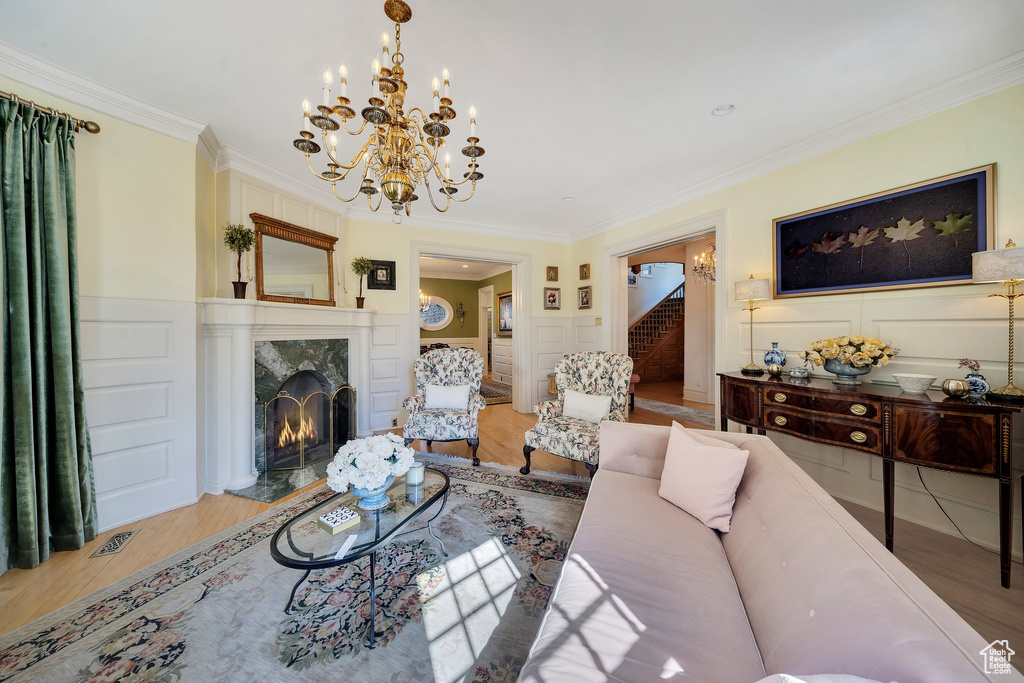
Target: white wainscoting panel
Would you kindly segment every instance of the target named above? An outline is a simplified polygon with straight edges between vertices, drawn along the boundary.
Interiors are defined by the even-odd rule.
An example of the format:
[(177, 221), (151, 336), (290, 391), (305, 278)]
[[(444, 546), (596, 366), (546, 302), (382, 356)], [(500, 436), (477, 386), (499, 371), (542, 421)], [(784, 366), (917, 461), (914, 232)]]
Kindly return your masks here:
[(535, 318), (533, 322), (533, 342), (531, 346), (534, 362), (533, 389), (535, 402), (550, 398), (547, 392), (548, 386), (547, 375), (553, 372), (558, 361), (574, 350), (572, 336), (572, 318), (568, 316)]
[(86, 408), (93, 452), (100, 530), (105, 530), (197, 501), (196, 376), (196, 303), (86, 297), (81, 298), (81, 334)]
[(377, 314), (371, 335), (370, 358), (370, 430), (377, 431), (392, 429), (394, 424), (401, 428), (408, 414), (401, 407), (402, 401), (414, 392), (414, 382), (412, 368), (414, 357), (410, 355), (407, 339), (414, 333), (418, 338), (418, 329), (413, 329), (408, 314)]
[[(1005, 383), (1007, 376), (1007, 306), (1004, 299), (987, 299), (985, 288), (979, 286), (977, 294), (942, 295), (942, 290), (914, 291), (899, 296), (866, 294), (854, 297), (818, 297), (760, 302), (754, 318), (754, 360), (763, 365), (763, 354), (775, 340), (788, 355), (790, 365), (801, 363), (796, 354), (813, 340), (853, 333), (874, 336), (899, 348), (900, 354), (886, 369), (874, 368), (868, 379), (893, 382), (892, 372), (908, 372), (936, 375), (938, 385), (946, 378), (964, 376), (957, 366), (959, 358), (969, 357), (980, 361), (983, 373), (995, 387)], [(878, 510), (882, 509), (881, 459), (863, 453), (814, 444), (779, 434), (768, 435), (832, 495)], [(924, 479), (933, 494), (970, 539), (993, 550), (998, 548), (997, 481), (923, 469)], [(956, 530), (920, 483), (916, 468), (897, 464), (895, 516), (957, 536)], [(748, 313), (734, 305), (729, 311), (725, 369), (736, 369), (748, 363), (750, 351)], [(1021, 558), (1020, 479), (1015, 484), (1013, 545), (1015, 558)], [(1024, 467), (1024, 417), (1014, 419), (1014, 455), (1017, 469)], [(1015, 364), (1015, 376), (1024, 378), (1024, 355)], [(1015, 334), (1024, 336), (1024, 321), (1016, 321)], [(828, 376), (822, 369), (815, 369), (815, 375)]]

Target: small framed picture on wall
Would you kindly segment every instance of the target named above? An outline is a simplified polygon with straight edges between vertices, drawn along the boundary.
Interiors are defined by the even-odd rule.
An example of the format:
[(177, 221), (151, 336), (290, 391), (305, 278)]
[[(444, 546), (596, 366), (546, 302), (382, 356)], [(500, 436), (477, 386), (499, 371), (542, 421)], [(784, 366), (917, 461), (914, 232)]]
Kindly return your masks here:
[(560, 288), (554, 288), (544, 287), (544, 310), (560, 310), (561, 306), (561, 292)]
[(376, 290), (396, 290), (396, 281), (395, 277), (396, 265), (396, 261), (371, 260), (373, 267), (367, 277), (367, 289)]
[(512, 303), (512, 291), (497, 294), (498, 305), (497, 336), (502, 337), (511, 337), (513, 332)]
[(592, 286), (584, 286), (578, 288), (578, 309), (590, 309), (592, 306)]
[(636, 288), (638, 285), (638, 274), (633, 272), (631, 269), (627, 273), (627, 286), (631, 288)]
[(643, 264), (639, 273), (640, 277), (649, 278), (653, 278), (652, 264)]
[(591, 276), (590, 275), (590, 263), (586, 263), (579, 266), (579, 280), (589, 280)]
[(558, 281), (558, 267), (554, 266), (548, 266), (546, 269), (546, 280), (550, 282), (554, 282)]

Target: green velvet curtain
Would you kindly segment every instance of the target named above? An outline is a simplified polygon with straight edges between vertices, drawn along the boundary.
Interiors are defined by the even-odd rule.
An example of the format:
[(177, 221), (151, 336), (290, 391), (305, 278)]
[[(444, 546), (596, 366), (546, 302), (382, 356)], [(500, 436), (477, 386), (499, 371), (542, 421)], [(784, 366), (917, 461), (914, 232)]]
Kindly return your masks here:
[(0, 364), (0, 573), (12, 567), (31, 568), (46, 560), (53, 551), (79, 549), (96, 534), (96, 502), (89, 437), (86, 422), (80, 350), (77, 280), (75, 189), (75, 143), (73, 123), (5, 99), (0, 101), (0, 305)]

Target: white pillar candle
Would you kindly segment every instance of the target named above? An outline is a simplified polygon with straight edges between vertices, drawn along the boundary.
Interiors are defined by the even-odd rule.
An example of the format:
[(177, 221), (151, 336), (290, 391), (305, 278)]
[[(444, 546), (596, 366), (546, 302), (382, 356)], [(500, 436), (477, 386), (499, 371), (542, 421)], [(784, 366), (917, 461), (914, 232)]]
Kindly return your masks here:
[(416, 486), (424, 484), (424, 471), (425, 467), (422, 462), (415, 462), (408, 471), (406, 477), (406, 481), (407, 485)]
[(347, 97), (347, 77), (348, 73), (347, 68), (344, 64), (341, 64), (339, 70), (340, 92), (340, 97)]
[(444, 87), (444, 98), (450, 98), (450, 73), (448, 69), (444, 68), (442, 72), (442, 75)]

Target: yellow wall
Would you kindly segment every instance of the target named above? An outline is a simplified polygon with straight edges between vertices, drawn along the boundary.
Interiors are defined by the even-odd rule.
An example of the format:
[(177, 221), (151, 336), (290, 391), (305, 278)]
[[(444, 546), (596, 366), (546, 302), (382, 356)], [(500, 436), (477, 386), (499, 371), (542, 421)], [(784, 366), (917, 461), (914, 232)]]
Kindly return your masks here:
[[(574, 244), (572, 254), (576, 261), (592, 263), (592, 277), (599, 281), (604, 264), (597, 262), (603, 246), (724, 209), (728, 210), (728, 232), (724, 237), (726, 258), (719, 260), (719, 280), (729, 287), (728, 299), (732, 308), (741, 306), (732, 302), (732, 282), (751, 272), (757, 277), (771, 277), (771, 223), (774, 218), (990, 163), (996, 161), (996, 237), (1000, 247), (1010, 237), (1020, 241), (1024, 236), (1024, 168), (1024, 85), (1018, 85), (687, 203)], [(894, 295), (888, 293), (842, 294), (844, 300), (857, 297), (880, 300)], [(604, 292), (594, 289), (595, 307), (600, 306)], [(966, 285), (942, 290), (951, 293), (964, 293)], [(909, 290), (933, 294), (935, 290)], [(897, 295), (906, 298), (907, 290)]]
[(68, 102), (0, 76), (0, 89), (97, 122), (101, 127), (101, 134), (78, 133), (76, 141), (79, 277), (79, 295), (193, 301), (196, 295), (196, 146)]

